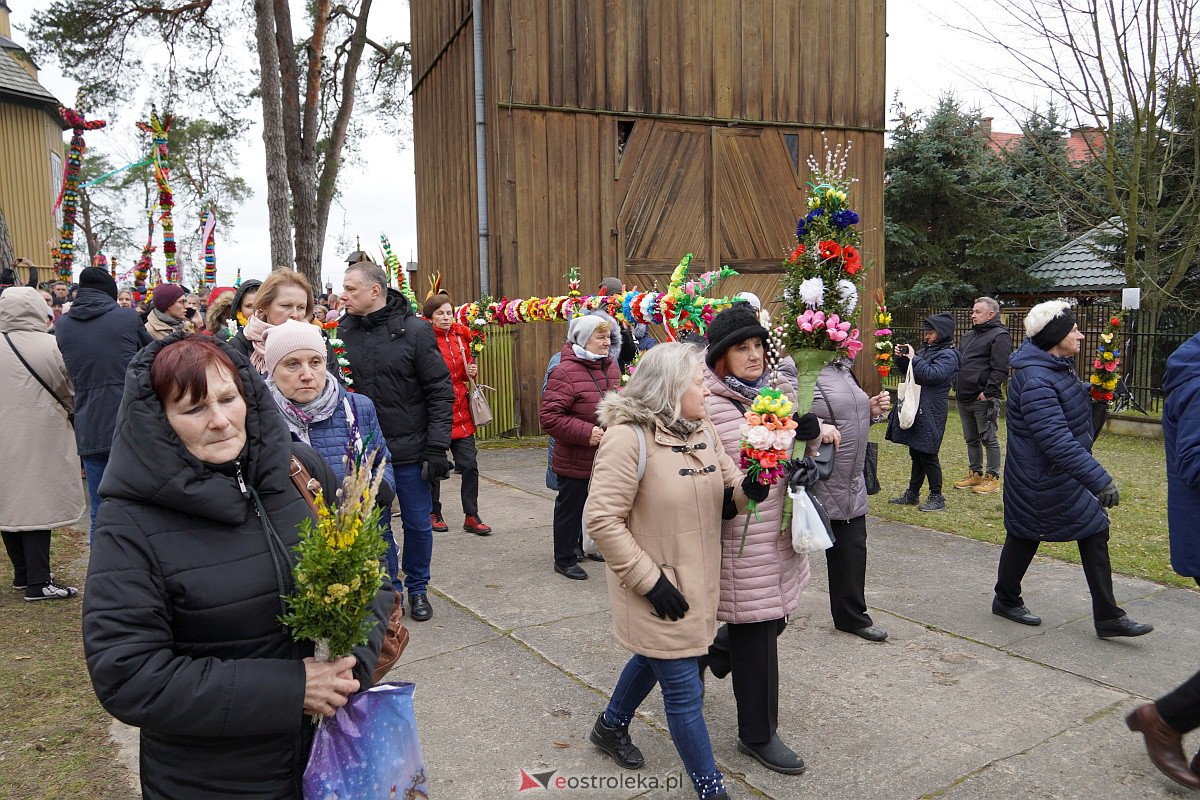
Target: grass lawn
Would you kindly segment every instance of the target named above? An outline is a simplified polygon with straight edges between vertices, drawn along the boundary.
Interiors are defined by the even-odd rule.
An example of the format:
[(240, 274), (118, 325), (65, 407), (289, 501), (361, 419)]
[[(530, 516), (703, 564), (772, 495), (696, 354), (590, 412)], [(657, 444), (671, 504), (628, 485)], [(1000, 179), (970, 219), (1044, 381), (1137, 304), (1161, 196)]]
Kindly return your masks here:
[[(1165, 455), (1162, 441), (1103, 434), (1097, 440), (1093, 453), (1114, 478), (1120, 490), (1120, 505), (1109, 512), (1112, 520), (1110, 548), (1113, 571), (1179, 587), (1195, 589), (1194, 581), (1177, 576), (1170, 567), (1166, 511)], [(879, 474), (882, 491), (870, 499), (871, 513), (888, 519), (996, 543), (1004, 542), (1002, 490), (984, 496), (952, 488), (953, 482), (967, 475), (967, 459), (958, 414), (951, 409), (940, 454), (943, 469), (947, 512), (921, 513), (915, 507), (890, 505), (887, 500), (902, 494), (907, 484), (911, 464), (906, 447), (882, 440), (885, 424), (873, 426), (871, 439), (880, 443)], [(1039, 553), (1078, 563), (1078, 549), (1074, 543), (1047, 543), (1040, 546)], [(1007, 430), (1001, 420), (1000, 438), (1003, 452)]]
[[(94, 697), (83, 657), (80, 599), (26, 603), (21, 592), (11, 590), (12, 571), (4, 558), (5, 567), (0, 576), (0, 694), (0, 797), (25, 798), (85, 797), (117, 800), (131, 796), (126, 770), (118, 765), (107, 736), (111, 719)], [(81, 585), (83, 577), (81, 563), (87, 532), (60, 530), (53, 535), (52, 556), (56, 580), (67, 585)]]

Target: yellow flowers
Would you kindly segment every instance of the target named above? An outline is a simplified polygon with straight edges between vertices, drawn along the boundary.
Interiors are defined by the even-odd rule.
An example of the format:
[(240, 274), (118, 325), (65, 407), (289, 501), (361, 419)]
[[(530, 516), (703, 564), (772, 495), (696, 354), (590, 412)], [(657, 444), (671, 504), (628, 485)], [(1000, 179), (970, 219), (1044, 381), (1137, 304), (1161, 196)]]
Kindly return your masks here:
[(773, 414), (778, 417), (783, 418), (790, 417), (793, 411), (793, 405), (780, 390), (771, 388), (763, 388), (751, 406), (751, 412), (761, 415), (766, 414)]

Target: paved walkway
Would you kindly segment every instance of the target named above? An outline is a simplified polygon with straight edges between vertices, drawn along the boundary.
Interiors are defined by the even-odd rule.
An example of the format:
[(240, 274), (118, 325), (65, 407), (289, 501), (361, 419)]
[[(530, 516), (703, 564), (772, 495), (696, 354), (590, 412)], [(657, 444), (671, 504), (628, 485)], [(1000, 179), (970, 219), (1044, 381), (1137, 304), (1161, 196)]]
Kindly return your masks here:
[[(822, 556), (815, 557), (814, 579), (781, 642), (780, 734), (809, 764), (804, 776), (789, 777), (770, 772), (736, 751), (736, 710), (729, 681), (709, 680), (705, 711), (716, 754), (733, 798), (826, 798), (854, 800), (913, 798), (1172, 798), (1186, 795), (1151, 766), (1138, 737), (1125, 729), (1123, 715), (1191, 675), (1200, 665), (1200, 593), (1117, 577), (1116, 595), (1133, 618), (1155, 624), (1155, 632), (1137, 640), (1102, 641), (1094, 635), (1084, 578), (1078, 566), (1038, 558), (1025, 583), (1027, 604), (1045, 620), (1039, 629), (1016, 625), (989, 613), (999, 547), (871, 518), (868, 597), (874, 619), (891, 633), (886, 644), (869, 643), (831, 628)], [(416, 709), (433, 797), (448, 800), (492, 800), (505, 797), (692, 798), (691, 787), (667, 789), (667, 781), (680, 781), (683, 769), (671, 743), (657, 690), (631, 729), (648, 762), (639, 772), (623, 772), (585, 739), (628, 655), (612, 639), (602, 565), (585, 561), (589, 581), (569, 581), (552, 572), (550, 548), (553, 493), (544, 488), (544, 450), (514, 449), (482, 452), (481, 511), (496, 535), (480, 538), (460, 530), (460, 515), (447, 513), (451, 532), (435, 535), (431, 622), (410, 624), (412, 643), (390, 677), (416, 682)], [(519, 791), (523, 771), (596, 788)], [(448, 509), (457, 509), (457, 478), (442, 489)]]

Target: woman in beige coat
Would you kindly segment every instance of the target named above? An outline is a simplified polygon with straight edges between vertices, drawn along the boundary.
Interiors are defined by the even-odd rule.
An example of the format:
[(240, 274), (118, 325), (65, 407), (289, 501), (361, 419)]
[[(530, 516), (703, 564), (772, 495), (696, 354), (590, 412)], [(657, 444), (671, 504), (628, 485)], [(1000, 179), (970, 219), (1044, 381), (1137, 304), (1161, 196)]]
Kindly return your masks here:
[(604, 556), (615, 638), (635, 654), (626, 664), (608, 706), (595, 723), (589, 739), (625, 769), (638, 769), (645, 763), (640, 751), (630, 740), (628, 727), (636, 710), (657, 683), (661, 686), (670, 733), (699, 798), (727, 798), (702, 713), (702, 690), (696, 658), (706, 653), (715, 633), (720, 571), (720, 534), (722, 515), (744, 508), (748, 497), (758, 502), (766, 497), (766, 488), (743, 478), (705, 415), (705, 389), (699, 351), (688, 345), (672, 343), (657, 346), (645, 355), (624, 391), (606, 396), (598, 412), (606, 431), (596, 455), (585, 516), (586, 528)]
[(83, 515), (85, 502), (75, 440), (67, 409), (73, 407), (73, 390), (54, 335), (49, 333), (46, 305), (38, 290), (28, 287), (9, 287), (0, 296), (0, 380), (0, 413), (5, 421), (6, 436), (0, 437), (0, 462), (9, 466), (5, 480), (0, 481), (0, 532), (14, 569), (13, 588), (24, 590), (26, 600), (65, 599), (77, 595), (77, 589), (53, 584), (50, 567), (51, 529), (75, 523)]

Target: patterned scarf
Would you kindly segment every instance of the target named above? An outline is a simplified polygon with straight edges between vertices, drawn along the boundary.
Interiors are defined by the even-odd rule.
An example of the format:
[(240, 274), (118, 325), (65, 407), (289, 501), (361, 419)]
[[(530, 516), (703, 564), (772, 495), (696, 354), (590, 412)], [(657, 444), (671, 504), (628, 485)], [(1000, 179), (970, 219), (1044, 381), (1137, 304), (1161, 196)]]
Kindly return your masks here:
[(310, 444), (309, 428), (314, 424), (330, 419), (337, 408), (339, 397), (338, 385), (335, 377), (327, 372), (324, 389), (318, 397), (304, 405), (297, 405), (284, 396), (270, 377), (265, 380), (276, 404), (280, 410), (290, 431), (306, 444)]
[(704, 420), (689, 420), (680, 418), (674, 421), (669, 422), (661, 417), (658, 418), (664, 429), (686, 442), (692, 434), (702, 426)]
[(739, 379), (732, 374), (727, 375), (724, 379), (725, 386), (739, 395), (749, 400), (753, 401), (757, 396), (760, 390), (766, 383), (769, 377), (768, 373), (765, 369), (763, 373), (756, 381), (748, 383)]

